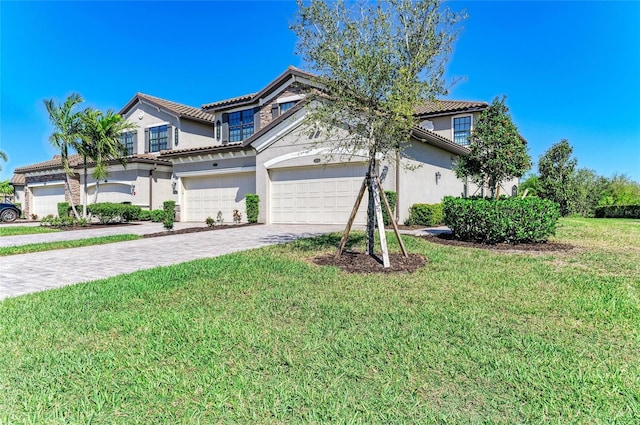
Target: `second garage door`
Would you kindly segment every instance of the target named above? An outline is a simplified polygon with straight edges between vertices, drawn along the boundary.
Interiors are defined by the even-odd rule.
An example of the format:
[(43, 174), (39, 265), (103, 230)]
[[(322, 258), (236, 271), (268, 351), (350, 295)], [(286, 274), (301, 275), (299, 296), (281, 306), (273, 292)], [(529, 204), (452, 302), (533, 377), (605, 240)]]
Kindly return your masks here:
[(240, 173), (215, 176), (183, 178), (184, 192), (183, 196), (185, 220), (190, 221), (204, 222), (209, 217), (216, 219), (218, 212), (221, 211), (225, 223), (233, 223), (233, 210), (237, 209), (241, 212), (243, 221), (246, 221), (245, 200), (245, 195), (249, 193), (255, 193), (255, 173)]
[[(271, 170), (271, 222), (280, 224), (346, 224), (350, 215), (366, 172), (365, 165), (345, 164), (341, 165), (321, 166)], [(365, 196), (362, 201), (354, 224), (366, 224), (366, 216), (367, 196), (365, 191)]]
[(31, 187), (33, 204), (30, 213), (36, 214), (40, 219), (49, 215), (58, 216), (58, 210), (57, 205), (61, 202), (65, 202), (65, 188), (63, 184), (62, 185)]

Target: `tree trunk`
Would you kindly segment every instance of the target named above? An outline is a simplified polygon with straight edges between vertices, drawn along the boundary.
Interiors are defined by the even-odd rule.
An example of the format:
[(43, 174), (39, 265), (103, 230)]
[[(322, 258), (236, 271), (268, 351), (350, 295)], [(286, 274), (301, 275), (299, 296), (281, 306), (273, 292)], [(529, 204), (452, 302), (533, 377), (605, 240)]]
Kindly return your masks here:
[(75, 218), (78, 219), (80, 218), (78, 213), (75, 207), (75, 203), (73, 201), (73, 196), (71, 188), (70, 180), (70, 176), (69, 175), (65, 173), (66, 179), (67, 190), (68, 190), (70, 198), (70, 202), (73, 213)]
[(83, 207), (83, 218), (86, 219), (87, 217), (87, 206), (88, 188), (88, 184), (87, 180), (88, 176), (87, 165), (87, 161), (86, 156), (83, 157), (84, 179), (84, 183), (83, 188), (84, 186)]
[(95, 193), (93, 204), (97, 203), (98, 199), (99, 187), (99, 180), (96, 180)]
[(367, 174), (368, 203), (367, 214), (366, 241), (367, 253), (372, 256), (374, 255), (375, 241), (375, 211), (374, 190), (372, 182), (374, 177), (375, 169), (375, 154), (373, 154), (370, 159)]
[[(374, 201), (375, 213), (375, 217), (378, 224), (379, 235), (381, 248), (383, 257), (383, 265), (385, 269), (390, 267), (389, 255), (384, 224), (380, 199), (380, 192), (377, 180), (377, 175), (375, 175), (370, 177), (371, 185), (373, 193)], [(389, 217), (393, 220), (392, 216)], [(370, 255), (374, 255), (371, 252)]]

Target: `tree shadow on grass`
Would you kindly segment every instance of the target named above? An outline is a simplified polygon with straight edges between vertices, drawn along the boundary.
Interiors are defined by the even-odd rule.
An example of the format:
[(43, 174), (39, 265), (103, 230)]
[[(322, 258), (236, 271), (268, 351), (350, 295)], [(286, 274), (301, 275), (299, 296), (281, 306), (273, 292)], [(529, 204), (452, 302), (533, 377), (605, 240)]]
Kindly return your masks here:
[[(325, 234), (318, 236), (296, 240), (293, 246), (297, 250), (304, 252), (320, 251), (332, 248), (333, 249), (338, 249), (342, 235), (341, 233), (332, 233), (330, 234)], [(364, 234), (359, 234), (350, 234), (345, 249), (346, 251), (351, 247), (359, 244), (363, 242), (365, 238)]]

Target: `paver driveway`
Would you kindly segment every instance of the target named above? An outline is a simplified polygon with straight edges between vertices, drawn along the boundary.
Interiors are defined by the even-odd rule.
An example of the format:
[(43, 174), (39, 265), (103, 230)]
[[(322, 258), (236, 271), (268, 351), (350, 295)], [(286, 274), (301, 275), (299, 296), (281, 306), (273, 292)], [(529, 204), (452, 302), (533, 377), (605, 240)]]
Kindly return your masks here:
[[(315, 236), (330, 232), (343, 230), (343, 226), (319, 225), (258, 225), (205, 232), (150, 238), (110, 244), (19, 255), (0, 257), (0, 299), (118, 275), (144, 269), (181, 263), (199, 258), (214, 257), (229, 253), (280, 243), (288, 242), (299, 238)], [(42, 243), (60, 237), (58, 233), (36, 235)], [(81, 230), (77, 237), (87, 238), (97, 236), (94, 230)], [(9, 238), (6, 244), (13, 244)], [(153, 230), (158, 232), (157, 225)]]

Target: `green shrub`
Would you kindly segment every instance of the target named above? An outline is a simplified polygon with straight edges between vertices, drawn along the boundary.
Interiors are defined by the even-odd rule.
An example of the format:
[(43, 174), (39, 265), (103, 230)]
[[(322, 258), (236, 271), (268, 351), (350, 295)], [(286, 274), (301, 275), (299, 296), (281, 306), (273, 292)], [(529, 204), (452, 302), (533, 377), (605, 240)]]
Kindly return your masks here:
[(67, 217), (69, 216), (70, 204), (67, 202), (60, 202), (57, 204), (58, 216), (58, 217), (62, 218)]
[(433, 226), (442, 224), (444, 219), (443, 214), (443, 204), (415, 204), (410, 207), (409, 212), (410, 212), (409, 217), (405, 222), (406, 225), (410, 225)]
[(168, 230), (172, 230), (174, 226), (175, 216), (175, 208), (176, 204), (175, 201), (169, 200), (171, 201), (164, 201), (163, 205), (163, 209), (164, 215), (163, 222), (164, 228)]
[(140, 207), (131, 205), (111, 203), (97, 203), (88, 205), (87, 208), (88, 213), (94, 215), (98, 218), (99, 222), (104, 224), (109, 223), (114, 223), (125, 222), (130, 220), (134, 220), (140, 215)]
[(151, 221), (151, 212), (148, 210), (141, 210), (138, 216), (138, 220), (141, 221)]
[(77, 226), (81, 226), (83, 227), (87, 225), (87, 221), (84, 218), (76, 219), (70, 216), (62, 217), (56, 217), (49, 215), (43, 218), (40, 222), (40, 226), (47, 227), (53, 227), (57, 228)]
[(257, 223), (258, 219), (259, 211), (259, 196), (256, 194), (247, 194), (245, 197), (246, 213), (247, 219), (249, 223)]
[(215, 227), (216, 222), (215, 221), (212, 217), (207, 217), (205, 220), (206, 225), (209, 227)]
[(152, 210), (148, 213), (150, 213), (150, 217), (152, 222), (162, 222), (164, 219), (164, 210)]
[(558, 204), (552, 201), (533, 197), (524, 199), (515, 197), (497, 200), (455, 198), (447, 197), (444, 201), (444, 222), (451, 230), (457, 239), (490, 244), (499, 243), (537, 243), (546, 241), (550, 235), (554, 234), (557, 221), (560, 216)]
[(602, 206), (596, 207), (595, 212), (595, 218), (640, 218), (640, 204), (636, 204), (634, 205), (614, 205)]
[[(396, 207), (397, 201), (397, 192), (393, 191), (384, 191), (392, 213), (393, 213)], [(391, 219), (388, 214), (385, 206), (384, 205), (384, 201), (381, 200), (382, 212), (384, 225), (387, 226), (391, 225)]]

